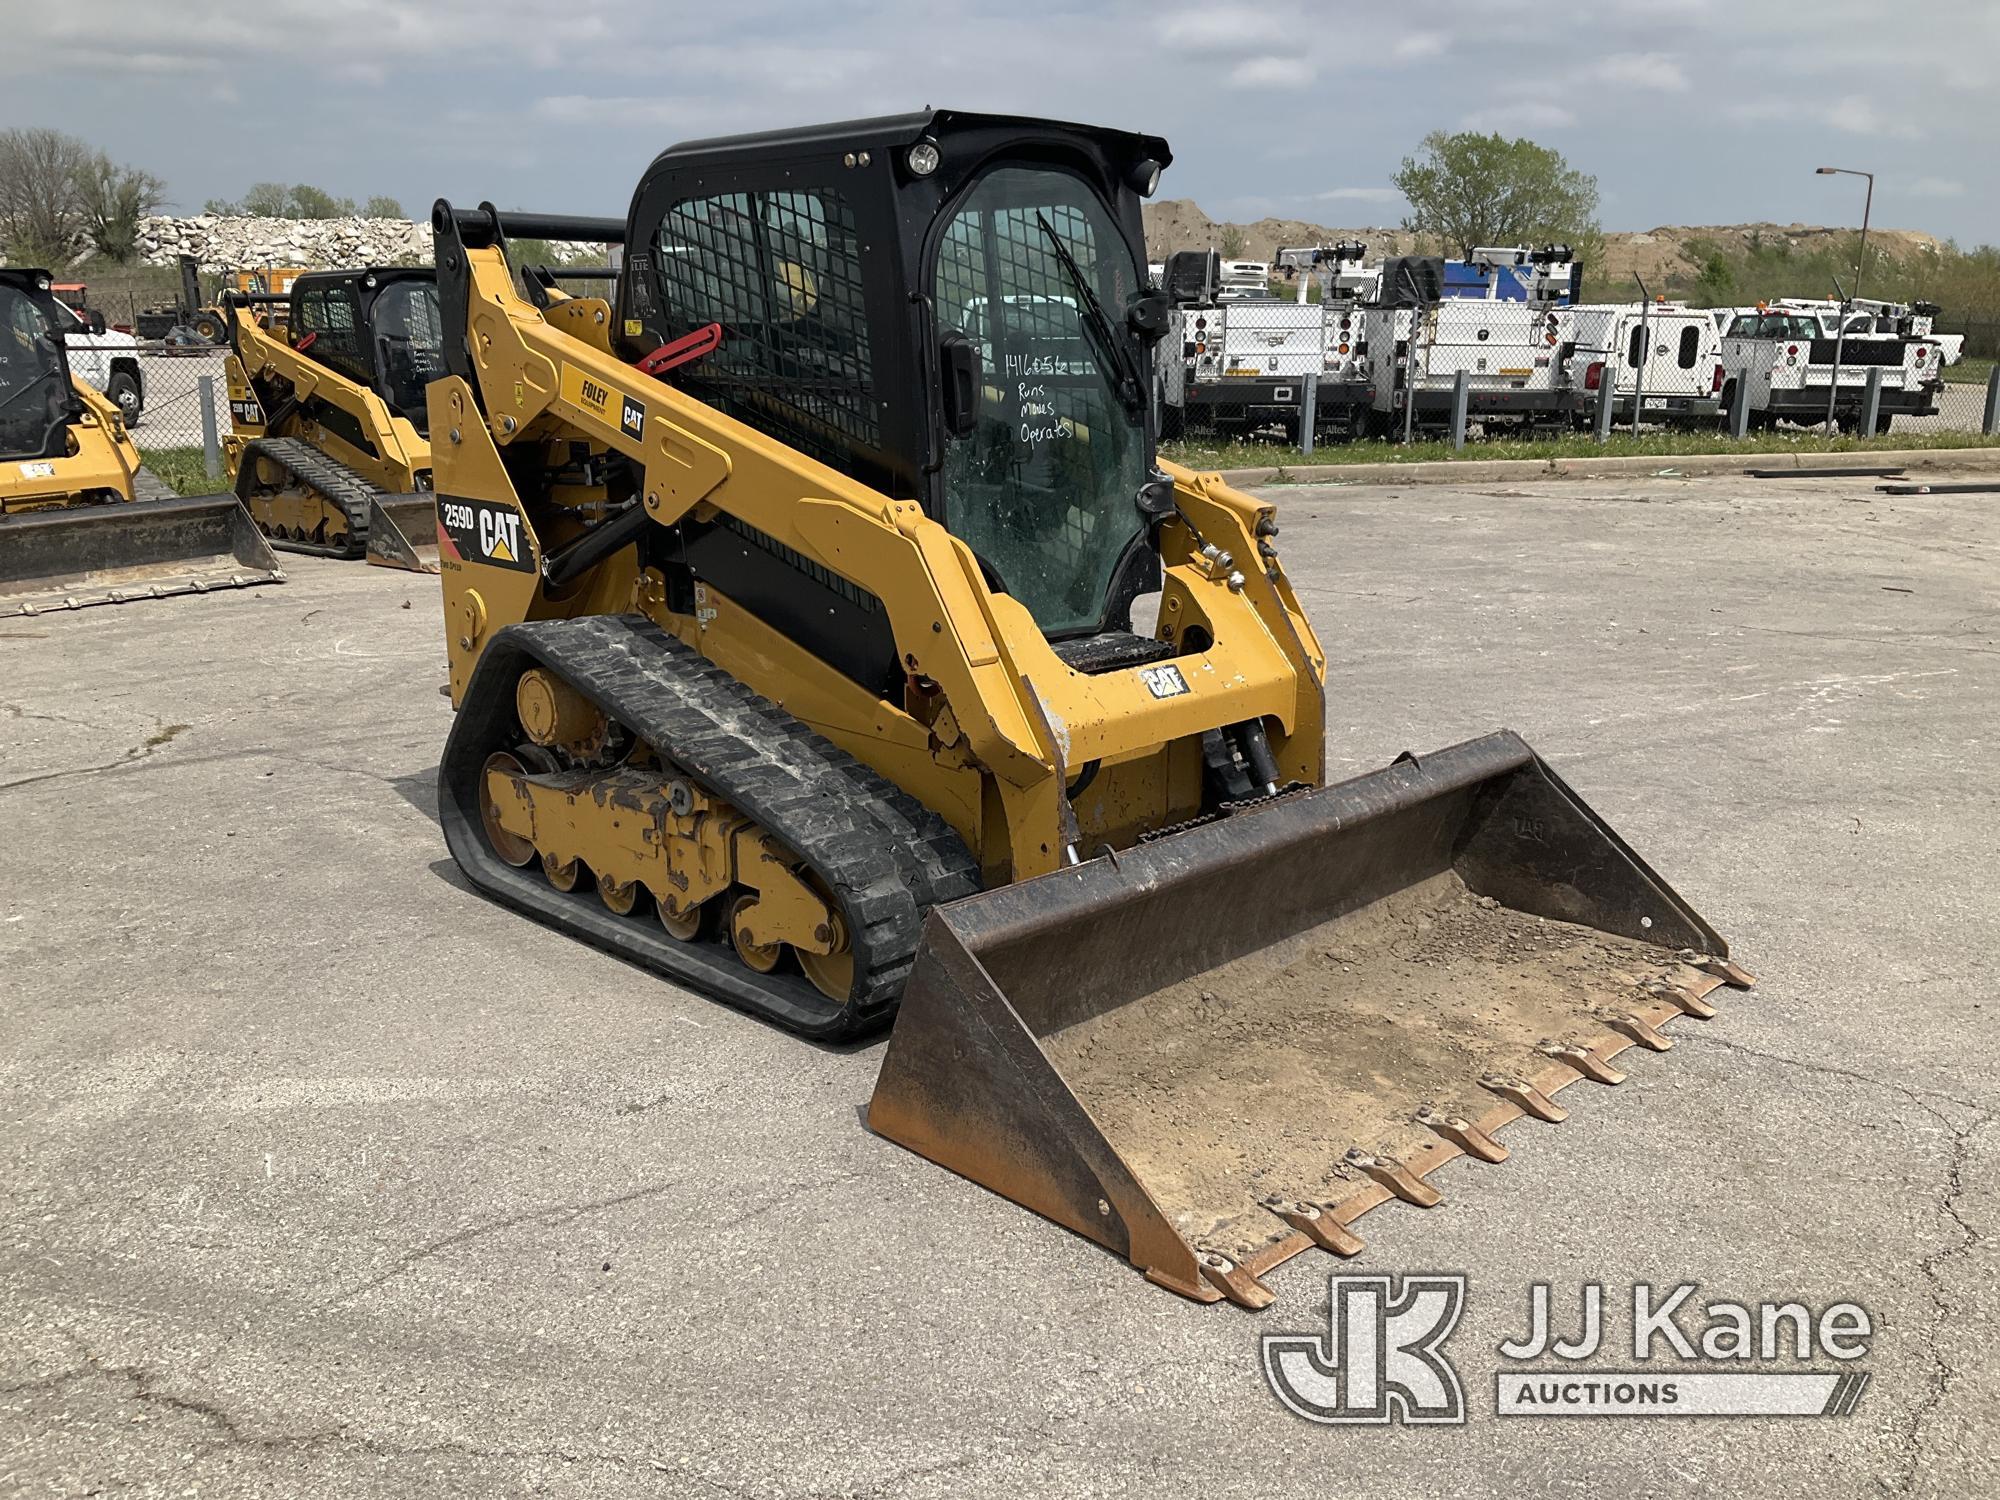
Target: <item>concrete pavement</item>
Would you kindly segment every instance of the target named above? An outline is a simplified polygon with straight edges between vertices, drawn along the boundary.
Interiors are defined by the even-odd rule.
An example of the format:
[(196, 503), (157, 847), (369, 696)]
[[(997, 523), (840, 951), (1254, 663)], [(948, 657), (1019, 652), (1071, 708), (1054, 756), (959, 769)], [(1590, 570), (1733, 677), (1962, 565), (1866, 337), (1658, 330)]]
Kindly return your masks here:
[[(1725, 935), (1762, 982), (1613, 1090), (1578, 1084), (1568, 1125), (1512, 1127), (1509, 1163), (1446, 1167), (1441, 1208), (1376, 1210), (1357, 1262), (1303, 1255), (1272, 1276), (1280, 1301), (1262, 1315), (1180, 1302), (1105, 1253), (868, 1133), (859, 1121), (882, 1048), (817, 1049), (643, 975), (478, 898), (457, 878), (433, 822), (432, 769), (450, 719), (435, 580), (296, 557), (286, 586), (0, 623), (0, 1148), (0, 1495), (342, 1496), (1524, 1495), (1977, 1494), (1995, 1487), (1995, 1078), (1984, 1066), (2000, 937), (1994, 748), (2000, 728), (2000, 521), (1984, 496), (1876, 497), (1865, 481), (1624, 478), (1569, 483), (1281, 488), (1286, 558), (1329, 652), (1333, 775), (1507, 725), (1518, 730)], [(1492, 1416), (1496, 1343), (1523, 1330), (1528, 1285), (1553, 1281), (1563, 1319), (1587, 1279), (1621, 1299), (1634, 1278), (1702, 1283), (1698, 1299), (1862, 1301), (1876, 1318), (1867, 1395), (1848, 1419), (1581, 1422)], [(1466, 1271), (1471, 1305), (1451, 1343), (1473, 1406), (1462, 1430), (1311, 1426), (1281, 1409), (1259, 1373), (1258, 1335), (1325, 1326), (1327, 1273)]]

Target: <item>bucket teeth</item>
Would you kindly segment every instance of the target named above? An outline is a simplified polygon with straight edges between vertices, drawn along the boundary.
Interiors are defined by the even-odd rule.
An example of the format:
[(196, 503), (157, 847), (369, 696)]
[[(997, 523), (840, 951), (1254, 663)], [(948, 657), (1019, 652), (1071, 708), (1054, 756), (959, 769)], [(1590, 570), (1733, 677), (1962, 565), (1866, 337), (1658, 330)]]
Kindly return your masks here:
[(1626, 1074), (1597, 1056), (1593, 1050), (1577, 1043), (1546, 1040), (1537, 1045), (1537, 1051), (1541, 1054), (1569, 1066), (1586, 1078), (1603, 1085), (1618, 1085), (1626, 1079)]
[(1244, 1267), (1227, 1256), (1212, 1250), (1198, 1250), (1196, 1257), (1202, 1276), (1233, 1303), (1251, 1310), (1259, 1310), (1270, 1305), (1276, 1296)]
[(1740, 966), (1728, 959), (1700, 953), (1690, 950), (1683, 950), (1678, 956), (1681, 962), (1719, 979), (1735, 988), (1748, 989), (1755, 985), (1755, 978)]
[(1489, 1073), (1480, 1077), (1480, 1086), (1514, 1104), (1526, 1114), (1548, 1123), (1560, 1123), (1568, 1119), (1568, 1110), (1527, 1080), (1508, 1075)]
[(1717, 1008), (1691, 989), (1663, 979), (1648, 980), (1643, 987), (1648, 994), (1673, 1005), (1685, 1014), (1703, 1020), (1712, 1019), (1717, 1013)]
[(1330, 1211), (1310, 1203), (1280, 1198), (1264, 1200), (1264, 1207), (1321, 1248), (1343, 1257), (1351, 1257), (1360, 1253), (1366, 1243), (1348, 1228), (1335, 1220)]
[(1635, 1044), (1656, 1052), (1671, 1050), (1673, 1040), (1645, 1019), (1635, 1014), (1602, 1010), (1595, 1013), (1601, 1022)]
[(1343, 1158), (1348, 1165), (1360, 1171), (1404, 1201), (1418, 1207), (1430, 1208), (1442, 1201), (1442, 1195), (1438, 1190), (1390, 1157), (1373, 1155), (1351, 1147)]
[(1416, 1111), (1415, 1120), (1475, 1159), (1496, 1164), (1508, 1160), (1509, 1152), (1495, 1138), (1462, 1117), (1442, 1114), (1427, 1104)]

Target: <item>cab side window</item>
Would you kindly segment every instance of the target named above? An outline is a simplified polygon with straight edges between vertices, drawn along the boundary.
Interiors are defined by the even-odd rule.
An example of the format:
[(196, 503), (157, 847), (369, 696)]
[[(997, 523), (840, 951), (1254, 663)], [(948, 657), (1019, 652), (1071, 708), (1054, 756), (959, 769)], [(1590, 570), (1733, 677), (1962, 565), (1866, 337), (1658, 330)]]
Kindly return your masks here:
[(314, 336), (305, 351), (310, 358), (351, 379), (367, 383), (371, 379), (357, 328), (358, 321), (352, 290), (337, 284), (309, 287), (298, 296), (298, 324), (292, 331), (295, 342), (303, 343), (307, 333)]

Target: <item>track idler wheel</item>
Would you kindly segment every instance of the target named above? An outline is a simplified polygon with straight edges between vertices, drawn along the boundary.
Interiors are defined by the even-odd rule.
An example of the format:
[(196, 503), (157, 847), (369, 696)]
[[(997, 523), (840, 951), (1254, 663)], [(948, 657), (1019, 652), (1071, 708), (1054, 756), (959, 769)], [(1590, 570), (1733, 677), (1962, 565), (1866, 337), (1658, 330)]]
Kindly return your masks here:
[(492, 801), (490, 782), (495, 773), (516, 777), (526, 774), (521, 764), (512, 754), (502, 751), (490, 755), (484, 764), (479, 785), (479, 805), (482, 823), (488, 842), (500, 858), (515, 868), (525, 867), (538, 857), (532, 842), (509, 831), (502, 826), (498, 809)]
[(559, 860), (552, 854), (545, 852), (541, 856), (542, 869), (549, 883), (558, 891), (569, 892), (575, 889), (579, 881), (581, 869), (577, 859)]
[(730, 907), (729, 930), (732, 945), (741, 961), (755, 972), (768, 974), (776, 970), (787, 946), (780, 942), (764, 944), (756, 942), (750, 920), (756, 904), (756, 897), (747, 894), (737, 897)]
[(605, 875), (598, 875), (597, 880), (598, 893), (603, 904), (614, 913), (621, 916), (629, 915), (636, 909), (640, 887), (637, 881), (618, 882)]
[(694, 942), (700, 937), (705, 924), (706, 906), (699, 903), (684, 911), (671, 910), (664, 899), (657, 902), (656, 908), (662, 924), (666, 931), (679, 941)]
[(825, 955), (796, 948), (794, 950), (803, 971), (814, 986), (829, 999), (844, 1004), (852, 993), (855, 970), (854, 956), (842, 925), (837, 915), (833, 920), (834, 951)]

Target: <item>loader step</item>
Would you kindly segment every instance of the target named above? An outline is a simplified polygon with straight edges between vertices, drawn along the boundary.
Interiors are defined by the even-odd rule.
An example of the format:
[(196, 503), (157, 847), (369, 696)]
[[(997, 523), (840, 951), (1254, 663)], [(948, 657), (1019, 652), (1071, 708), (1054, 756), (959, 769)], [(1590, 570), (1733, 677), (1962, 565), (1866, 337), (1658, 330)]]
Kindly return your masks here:
[[(976, 891), (978, 870), (965, 846), (942, 820), (858, 761), (655, 625), (637, 616), (597, 616), (513, 625), (497, 633), (480, 659), (459, 709), (439, 768), (440, 814), (449, 850), (469, 878), (485, 893), (582, 940), (801, 1033), (826, 1038), (856, 1035), (880, 1025), (892, 1011), (909, 974), (927, 910)], [(754, 973), (719, 942), (676, 940), (654, 922), (608, 912), (593, 893), (557, 891), (535, 868), (516, 868), (495, 854), (481, 825), (480, 782), (489, 754), (516, 749), (524, 737), (515, 714), (515, 683), (532, 666), (551, 671), (703, 789), (734, 806), (798, 856), (832, 894), (847, 925), (857, 973), (847, 1003), (838, 1005), (797, 975)]]

